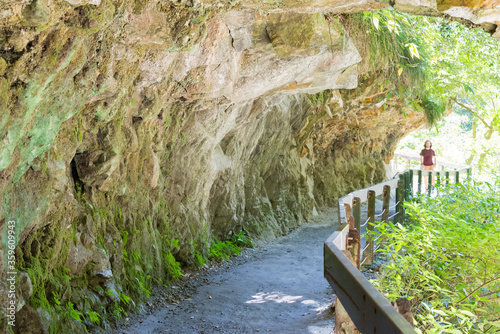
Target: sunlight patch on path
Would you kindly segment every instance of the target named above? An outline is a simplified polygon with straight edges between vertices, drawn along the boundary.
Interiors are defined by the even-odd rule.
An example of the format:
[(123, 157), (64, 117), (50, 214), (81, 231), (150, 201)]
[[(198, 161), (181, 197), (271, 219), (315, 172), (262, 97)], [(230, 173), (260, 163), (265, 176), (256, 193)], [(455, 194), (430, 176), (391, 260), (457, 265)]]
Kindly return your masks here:
[(328, 328), (323, 327), (319, 326), (309, 326), (308, 329), (308, 333), (311, 334), (330, 334), (334, 333), (333, 331)]
[(316, 301), (312, 300), (308, 299), (310, 300), (305, 300), (301, 302), (302, 304), (307, 305), (317, 305), (318, 303)]
[(246, 302), (248, 304), (257, 304), (269, 302), (284, 303), (294, 303), (298, 300), (304, 297), (302, 296), (294, 296), (283, 294), (279, 292), (274, 292), (268, 293), (262, 292), (252, 296), (254, 298), (253, 299)]

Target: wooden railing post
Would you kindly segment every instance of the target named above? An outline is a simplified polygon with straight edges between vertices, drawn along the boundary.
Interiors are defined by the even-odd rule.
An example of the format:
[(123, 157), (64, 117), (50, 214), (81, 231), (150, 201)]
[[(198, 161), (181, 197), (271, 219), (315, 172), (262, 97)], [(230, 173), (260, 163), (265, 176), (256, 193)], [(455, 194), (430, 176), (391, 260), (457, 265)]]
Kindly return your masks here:
[(414, 194), (414, 188), (413, 190), (414, 186), (413, 188), (414, 173), (413, 170), (410, 169), (409, 172), (409, 191), (412, 198)]
[[(383, 189), (383, 203), (382, 222), (388, 223), (389, 217), (391, 193), (391, 188), (389, 185), (385, 185)], [(376, 243), (379, 244), (383, 241), (383, 237), (381, 236), (377, 239), (380, 240)], [(374, 243), (373, 242), (375, 248), (375, 241)]]
[(408, 175), (409, 177), (408, 171), (406, 171), (403, 173), (404, 179), (404, 200), (407, 201), (409, 200), (409, 192), (408, 190), (409, 186), (409, 182)]
[(405, 174), (405, 201), (411, 200), (410, 199), (410, 172), (406, 171)]
[(406, 195), (406, 200), (410, 200), (410, 199), (412, 196), (412, 180), (411, 178), (413, 174), (412, 174), (410, 170), (407, 173), (407, 180), (406, 184), (407, 186)]
[(456, 171), (455, 179), (455, 183), (458, 184), (460, 183), (459, 171)]
[(364, 260), (364, 264), (369, 265), (373, 262), (374, 252), (373, 236), (369, 233), (374, 231), (375, 213), (375, 195), (376, 197), (375, 191), (369, 189), (368, 194), (368, 224), (365, 230), (369, 231), (366, 240), (366, 256), (363, 252), (363, 258), (367, 258)]
[(432, 173), (430, 170), (428, 173), (428, 185), (427, 183), (428, 189), (427, 189), (428, 191), (428, 196), (432, 195), (431, 194), (432, 188)]
[(361, 201), (359, 197), (354, 197), (353, 202), (353, 215), (355, 223), (355, 227), (358, 231), (359, 232), (360, 231), (361, 219)]
[(441, 184), (441, 173), (438, 171), (437, 170), (436, 177), (436, 185), (437, 187), (436, 186), (437, 190), (440, 186)]
[(422, 170), (419, 170), (418, 173), (418, 194), (420, 195), (422, 192)]
[(398, 186), (396, 190), (396, 204), (397, 202), (396, 209), (397, 214), (395, 217), (395, 222), (400, 222), (401, 224), (404, 220), (404, 210), (403, 206), (404, 198), (404, 178), (402, 174), (400, 174), (399, 177)]
[(450, 179), (450, 175), (449, 171), (447, 171), (445, 173), (446, 183), (445, 183), (447, 187), (449, 185)]
[(391, 187), (387, 185), (383, 187), (383, 207), (382, 220), (383, 222), (387, 222), (388, 221), (389, 211), (390, 201), (391, 195), (390, 197)]

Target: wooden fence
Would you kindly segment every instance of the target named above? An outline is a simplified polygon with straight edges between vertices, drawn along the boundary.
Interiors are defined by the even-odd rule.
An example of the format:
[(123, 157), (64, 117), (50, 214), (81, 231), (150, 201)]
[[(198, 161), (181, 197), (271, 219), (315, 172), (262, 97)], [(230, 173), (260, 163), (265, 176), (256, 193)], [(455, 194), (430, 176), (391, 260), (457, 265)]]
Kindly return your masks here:
[[(427, 195), (431, 194), (433, 176), (438, 184), (460, 183), (461, 177), (471, 177), (471, 166), (454, 164), (439, 161), (442, 170), (424, 171), (414, 168), (410, 168), (396, 175), (393, 179), (359, 190), (354, 191), (339, 199), (339, 215), (340, 227), (324, 243), (324, 275), (334, 290), (343, 307), (358, 330), (363, 333), (416, 333), (410, 324), (396, 311), (388, 300), (372, 286), (359, 270), (360, 265), (372, 263), (377, 241), (365, 236), (364, 230), (372, 230), (376, 227), (371, 224), (377, 220), (382, 221), (404, 222), (403, 202), (416, 195), (421, 193), (423, 176), (428, 176), (429, 188)], [(346, 257), (346, 250), (356, 237), (364, 242), (363, 249), (358, 245), (358, 252), (350, 248), (351, 260)], [(361, 216), (361, 207), (366, 201), (368, 205), (367, 216), (366, 220), (362, 221)], [(406, 159), (408, 165), (413, 161), (419, 161), (419, 157), (395, 155), (396, 158)], [(375, 200), (378, 195), (382, 200), (382, 211), (377, 214), (375, 208)], [(392, 198), (394, 205), (390, 205)], [(353, 230), (358, 231), (352, 235)]]

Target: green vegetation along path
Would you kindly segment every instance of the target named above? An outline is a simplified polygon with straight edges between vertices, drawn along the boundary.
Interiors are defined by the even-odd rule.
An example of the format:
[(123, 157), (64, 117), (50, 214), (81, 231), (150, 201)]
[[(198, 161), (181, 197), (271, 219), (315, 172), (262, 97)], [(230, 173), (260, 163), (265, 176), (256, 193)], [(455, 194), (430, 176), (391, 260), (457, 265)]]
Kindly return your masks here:
[(201, 273), (193, 273), (165, 290), (157, 291), (154, 296), (147, 304), (148, 311), (143, 315), (131, 317), (128, 322), (113, 331), (115, 333), (173, 333), (177, 334), (210, 333), (295, 333), (328, 334), (333, 331), (334, 317), (331, 307), (334, 298), (333, 291), (323, 276), (323, 243), (338, 225), (337, 211), (330, 209), (325, 209), (316, 217), (296, 230), (285, 236), (268, 243), (262, 243), (251, 249), (245, 249), (240, 256), (216, 269), (209, 269)]

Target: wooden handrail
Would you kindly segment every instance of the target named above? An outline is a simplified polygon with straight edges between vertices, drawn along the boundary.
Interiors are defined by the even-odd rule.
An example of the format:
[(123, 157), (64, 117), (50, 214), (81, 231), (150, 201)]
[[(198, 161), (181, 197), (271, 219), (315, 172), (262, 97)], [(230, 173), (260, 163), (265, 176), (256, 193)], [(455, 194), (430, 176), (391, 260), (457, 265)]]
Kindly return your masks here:
[[(464, 169), (471, 168), (471, 166), (469, 165), (461, 164), (449, 163), (449, 162), (438, 159), (436, 161), (436, 165), (443, 166), (458, 169)], [(395, 153), (393, 158), (397, 158), (397, 157), (405, 159), (411, 161), (420, 161), (420, 156), (414, 156)]]
[[(347, 223), (347, 217), (345, 214), (344, 204), (352, 205), (352, 200), (356, 197), (360, 198), (362, 203), (367, 201), (368, 197), (368, 191), (373, 189), (376, 193), (376, 196), (383, 194), (383, 187), (388, 184), (393, 189), (395, 189), (399, 180), (398, 175), (403, 173), (397, 173), (396, 174), (393, 179), (381, 183), (359, 190), (354, 191), (346, 195), (339, 199), (339, 220), (341, 224)], [(435, 176), (439, 173), (443, 173), (447, 172), (456, 174), (457, 172), (462, 173), (472, 168), (470, 165), (449, 163), (447, 162), (439, 161), (439, 165), (453, 168), (453, 170), (436, 171), (425, 171), (425, 176), (431, 175)], [(394, 157), (398, 157), (414, 161), (419, 161), (420, 157), (398, 154), (394, 154)], [(415, 176), (420, 169), (415, 168), (405, 169), (404, 173), (410, 170), (414, 171)]]
[(352, 202), (355, 197), (359, 197), (362, 203), (368, 201), (368, 191), (372, 190), (375, 191), (376, 196), (383, 194), (384, 186), (389, 185), (393, 189), (397, 188), (398, 178), (394, 178), (392, 179), (372, 186), (359, 190), (357, 190), (346, 195), (338, 200), (339, 204), (339, 220), (341, 224), (347, 223), (347, 218), (345, 210), (345, 204), (352, 206)]
[[(358, 330), (363, 333), (416, 333), (412, 326), (395, 310), (387, 299), (377, 290), (370, 283), (342, 252), (346, 250), (347, 240), (347, 234), (349, 229), (348, 216), (352, 215), (353, 201), (366, 202), (368, 198), (368, 192), (373, 191), (375, 196), (382, 195), (385, 187), (389, 189), (398, 189), (399, 194), (397, 199), (401, 202), (408, 197), (407, 191), (412, 191), (413, 177), (421, 175), (420, 172), (425, 172), (425, 176), (432, 175), (442, 175), (446, 173), (457, 182), (459, 182), (459, 175), (465, 171), (470, 175), (471, 166), (444, 162), (440, 162), (440, 166), (446, 166), (454, 169), (446, 171), (423, 171), (419, 169), (409, 169), (397, 174), (393, 179), (359, 190), (354, 191), (339, 199), (339, 220), (341, 224), (340, 228), (336, 231), (324, 242), (324, 275), (330, 284)], [(399, 203), (396, 215), (402, 216), (397, 221), (402, 221), (404, 213), (401, 203)], [(396, 154), (395, 156), (417, 161), (421, 158)], [(389, 198), (384, 198), (385, 203)], [(386, 217), (388, 213), (384, 212)]]
[(388, 333), (395, 334), (402, 333), (407, 334), (416, 332), (403, 316), (397, 312), (391, 304), (363, 275), (347, 258), (337, 246), (344, 239), (347, 237), (346, 228), (348, 229), (348, 225), (341, 225), (341, 227), (325, 241), (324, 248), (324, 275), (330, 284), (358, 330), (363, 334), (372, 333)]

